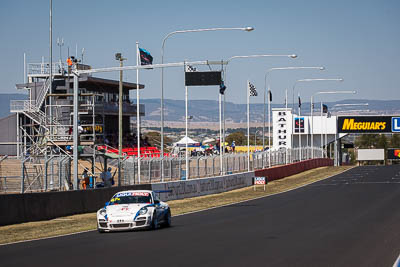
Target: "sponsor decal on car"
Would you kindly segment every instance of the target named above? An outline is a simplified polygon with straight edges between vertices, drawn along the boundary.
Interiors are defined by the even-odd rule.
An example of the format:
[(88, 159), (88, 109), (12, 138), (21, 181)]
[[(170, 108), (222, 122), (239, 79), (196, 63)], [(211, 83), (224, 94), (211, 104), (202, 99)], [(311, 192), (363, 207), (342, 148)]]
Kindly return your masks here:
[(147, 192), (122, 192), (124, 193), (119, 193), (116, 195), (114, 196), (117, 197), (132, 196), (148, 196), (151, 194)]

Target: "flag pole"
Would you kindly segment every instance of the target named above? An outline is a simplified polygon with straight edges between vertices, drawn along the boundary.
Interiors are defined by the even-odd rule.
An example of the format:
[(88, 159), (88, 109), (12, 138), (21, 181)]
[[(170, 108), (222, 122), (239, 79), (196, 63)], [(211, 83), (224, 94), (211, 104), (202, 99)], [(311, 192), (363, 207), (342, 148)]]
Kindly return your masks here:
[[(139, 68), (137, 68), (136, 73), (137, 82), (136, 90), (137, 106), (136, 104), (137, 122), (137, 136), (138, 164), (138, 182), (140, 185), (141, 175), (141, 164), (140, 135), (140, 99), (139, 86), (140, 88), (139, 81)], [(140, 43), (136, 42), (136, 53), (137, 51), (136, 60), (137, 66), (139, 66), (139, 60), (140, 56), (139, 49), (139, 44)]]
[(323, 114), (323, 104), (321, 100), (320, 109), (321, 107), (320, 116), (320, 130), (321, 128), (320, 132), (321, 130), (320, 138), (322, 154), (322, 157), (324, 157), (323, 148), (323, 131), (322, 133), (323, 124), (322, 120)]
[[(286, 87), (285, 92), (285, 111), (286, 113), (284, 114), (287, 114), (288, 110), (288, 90)], [(285, 164), (287, 164), (289, 161), (289, 156), (287, 152), (287, 146), (285, 146), (286, 154), (285, 160), (286, 160)], [(292, 131), (291, 135), (293, 135), (293, 126), (292, 128), (291, 132)], [(291, 144), (291, 149), (292, 147), (292, 142)]]
[[(185, 177), (187, 181), (189, 178), (190, 167), (189, 167), (188, 148), (188, 87), (185, 83), (185, 135), (186, 139), (185, 146), (185, 162), (186, 172)], [(186, 72), (186, 64), (184, 67), (184, 68)]]
[(222, 96), (220, 92), (219, 94), (219, 130), (219, 148), (220, 170), (220, 175), (223, 175), (223, 156), (222, 141), (223, 143), (222, 136)]
[(249, 105), (250, 100), (250, 96), (249, 79), (247, 82), (247, 157), (248, 171), (250, 171), (250, 148), (249, 150), (250, 144), (250, 112), (249, 114), (250, 110)]
[(298, 130), (299, 138), (299, 161), (303, 160), (302, 159), (301, 146), (302, 146), (301, 141), (301, 104), (300, 93), (298, 93), (299, 103), (298, 113), (299, 112), (298, 124), (299, 128), (298, 126), (299, 132)]
[(270, 90), (270, 86), (268, 86), (268, 147), (269, 147), (268, 151), (268, 155), (269, 159), (268, 158), (269, 163), (269, 167), (271, 167), (271, 100), (272, 92)]
[(287, 99), (288, 101), (288, 91), (286, 88), (285, 93), (285, 107), (287, 113), (288, 104)]

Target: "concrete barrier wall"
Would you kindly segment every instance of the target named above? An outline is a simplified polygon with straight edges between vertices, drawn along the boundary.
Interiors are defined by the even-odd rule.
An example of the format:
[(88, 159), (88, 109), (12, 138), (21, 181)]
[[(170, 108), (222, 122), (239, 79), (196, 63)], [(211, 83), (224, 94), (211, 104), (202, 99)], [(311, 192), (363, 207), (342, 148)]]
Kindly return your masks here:
[(298, 162), (286, 165), (272, 167), (267, 169), (259, 170), (255, 171), (255, 177), (268, 177), (268, 181), (278, 180), (279, 179), (309, 170), (314, 168), (326, 166), (333, 166), (333, 159), (320, 158), (318, 159), (312, 159), (300, 162)]
[(333, 160), (329, 159), (313, 159), (305, 161), (251, 172), (208, 178), (195, 179), (187, 181), (178, 181), (162, 183), (137, 185), (118, 187), (87, 190), (56, 192), (33, 193), (19, 194), (0, 195), (0, 225), (6, 225), (32, 221), (47, 220), (59, 217), (96, 211), (104, 205), (116, 192), (126, 190), (172, 190), (168, 193), (161, 193), (160, 198), (165, 201), (206, 195), (224, 192), (252, 185), (254, 176), (267, 176), (269, 181), (276, 180), (314, 168), (333, 165)]
[(248, 173), (235, 174), (223, 176), (208, 178), (194, 179), (186, 181), (175, 181), (171, 182), (161, 183), (152, 184), (152, 190), (172, 190), (168, 193), (161, 193), (160, 196), (161, 200), (166, 201), (186, 198), (206, 195), (224, 192), (252, 185), (252, 181), (254, 176), (254, 172), (246, 172)]
[(137, 185), (118, 187), (74, 191), (52, 192), (34, 193), (18, 194), (0, 195), (0, 225), (6, 225), (32, 221), (47, 220), (59, 217), (83, 213), (93, 212), (104, 206), (105, 202), (109, 201), (116, 192), (126, 190), (151, 190), (151, 184), (145, 184), (141, 185)]

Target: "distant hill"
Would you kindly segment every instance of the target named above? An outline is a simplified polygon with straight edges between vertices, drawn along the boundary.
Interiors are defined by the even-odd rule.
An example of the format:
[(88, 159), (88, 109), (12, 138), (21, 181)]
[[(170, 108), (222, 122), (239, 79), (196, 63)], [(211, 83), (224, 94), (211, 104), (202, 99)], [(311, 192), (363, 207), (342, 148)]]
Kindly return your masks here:
[(10, 115), (10, 101), (13, 100), (26, 100), (28, 99), (28, 95), (24, 94), (0, 94), (0, 118)]
[[(325, 103), (328, 105), (328, 109), (334, 113), (340, 109), (333, 106), (337, 104), (360, 103), (369, 103), (369, 106), (340, 107), (341, 110), (358, 109), (369, 110), (369, 114), (373, 115), (392, 114), (400, 114), (400, 100), (360, 100), (351, 99)], [(218, 101), (210, 100), (189, 100), (189, 115), (194, 117), (191, 121), (196, 122), (219, 122), (219, 108)], [(185, 110), (185, 102), (182, 100), (177, 100), (165, 99), (164, 103), (165, 113), (165, 121), (184, 122)], [(227, 122), (236, 122), (234, 123), (246, 122), (246, 112), (247, 108), (246, 104), (237, 104), (230, 102), (225, 102), (225, 115)], [(145, 105), (145, 109), (146, 115), (143, 120), (160, 121), (160, 99), (141, 99), (141, 103)], [(0, 94), (0, 118), (10, 114), (10, 100), (22, 100), (27, 99), (27, 95), (21, 94)], [(251, 104), (250, 111), (251, 121), (263, 122), (263, 104)], [(310, 113), (310, 103), (302, 102), (302, 114), (306, 115)], [(320, 104), (317, 101), (314, 111), (318, 112)], [(272, 107), (283, 107), (283, 104), (273, 104)], [(299, 104), (295, 103), (296, 112)], [(137, 99), (131, 99), (135, 103)], [(291, 107), (291, 103), (289, 103), (288, 107)]]
[[(356, 109), (369, 110), (368, 114), (372, 115), (395, 114), (400, 114), (400, 100), (370, 100), (353, 99), (324, 103), (328, 105), (328, 110), (334, 113), (340, 110), (354, 110)], [(218, 101), (210, 100), (189, 100), (189, 116), (193, 116), (192, 122), (219, 122), (219, 110)], [(164, 99), (165, 117), (165, 121), (184, 121), (185, 111), (185, 102), (181, 100)], [(239, 123), (247, 120), (246, 114), (247, 108), (247, 104), (237, 104), (230, 102), (225, 102), (225, 116), (227, 121)], [(145, 105), (146, 115), (143, 120), (152, 120), (156, 121), (160, 120), (160, 99), (140, 99), (141, 103)], [(250, 111), (251, 121), (263, 122), (263, 104), (251, 104)], [(302, 102), (302, 114), (306, 115), (310, 113), (310, 102)], [(337, 104), (350, 104), (362, 103), (368, 103), (368, 106), (351, 106), (333, 107)], [(315, 105), (314, 112), (319, 111), (320, 104), (318, 101)], [(283, 104), (272, 104), (272, 108), (279, 107), (284, 107)], [(299, 104), (295, 103), (296, 112)], [(291, 108), (291, 103), (287, 106)], [(132, 99), (134, 103), (137, 101)]]

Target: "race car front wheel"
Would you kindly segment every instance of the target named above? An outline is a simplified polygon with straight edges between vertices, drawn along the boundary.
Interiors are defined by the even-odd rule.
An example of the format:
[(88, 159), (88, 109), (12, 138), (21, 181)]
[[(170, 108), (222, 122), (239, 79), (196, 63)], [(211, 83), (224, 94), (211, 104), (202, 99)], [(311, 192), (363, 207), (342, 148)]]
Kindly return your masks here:
[(156, 214), (156, 211), (154, 211), (152, 218), (151, 229), (153, 229), (153, 230), (158, 228), (158, 222)]
[(171, 225), (171, 214), (170, 209), (168, 209), (166, 214), (165, 215), (164, 220), (164, 224), (162, 224), (166, 227), (170, 227)]

